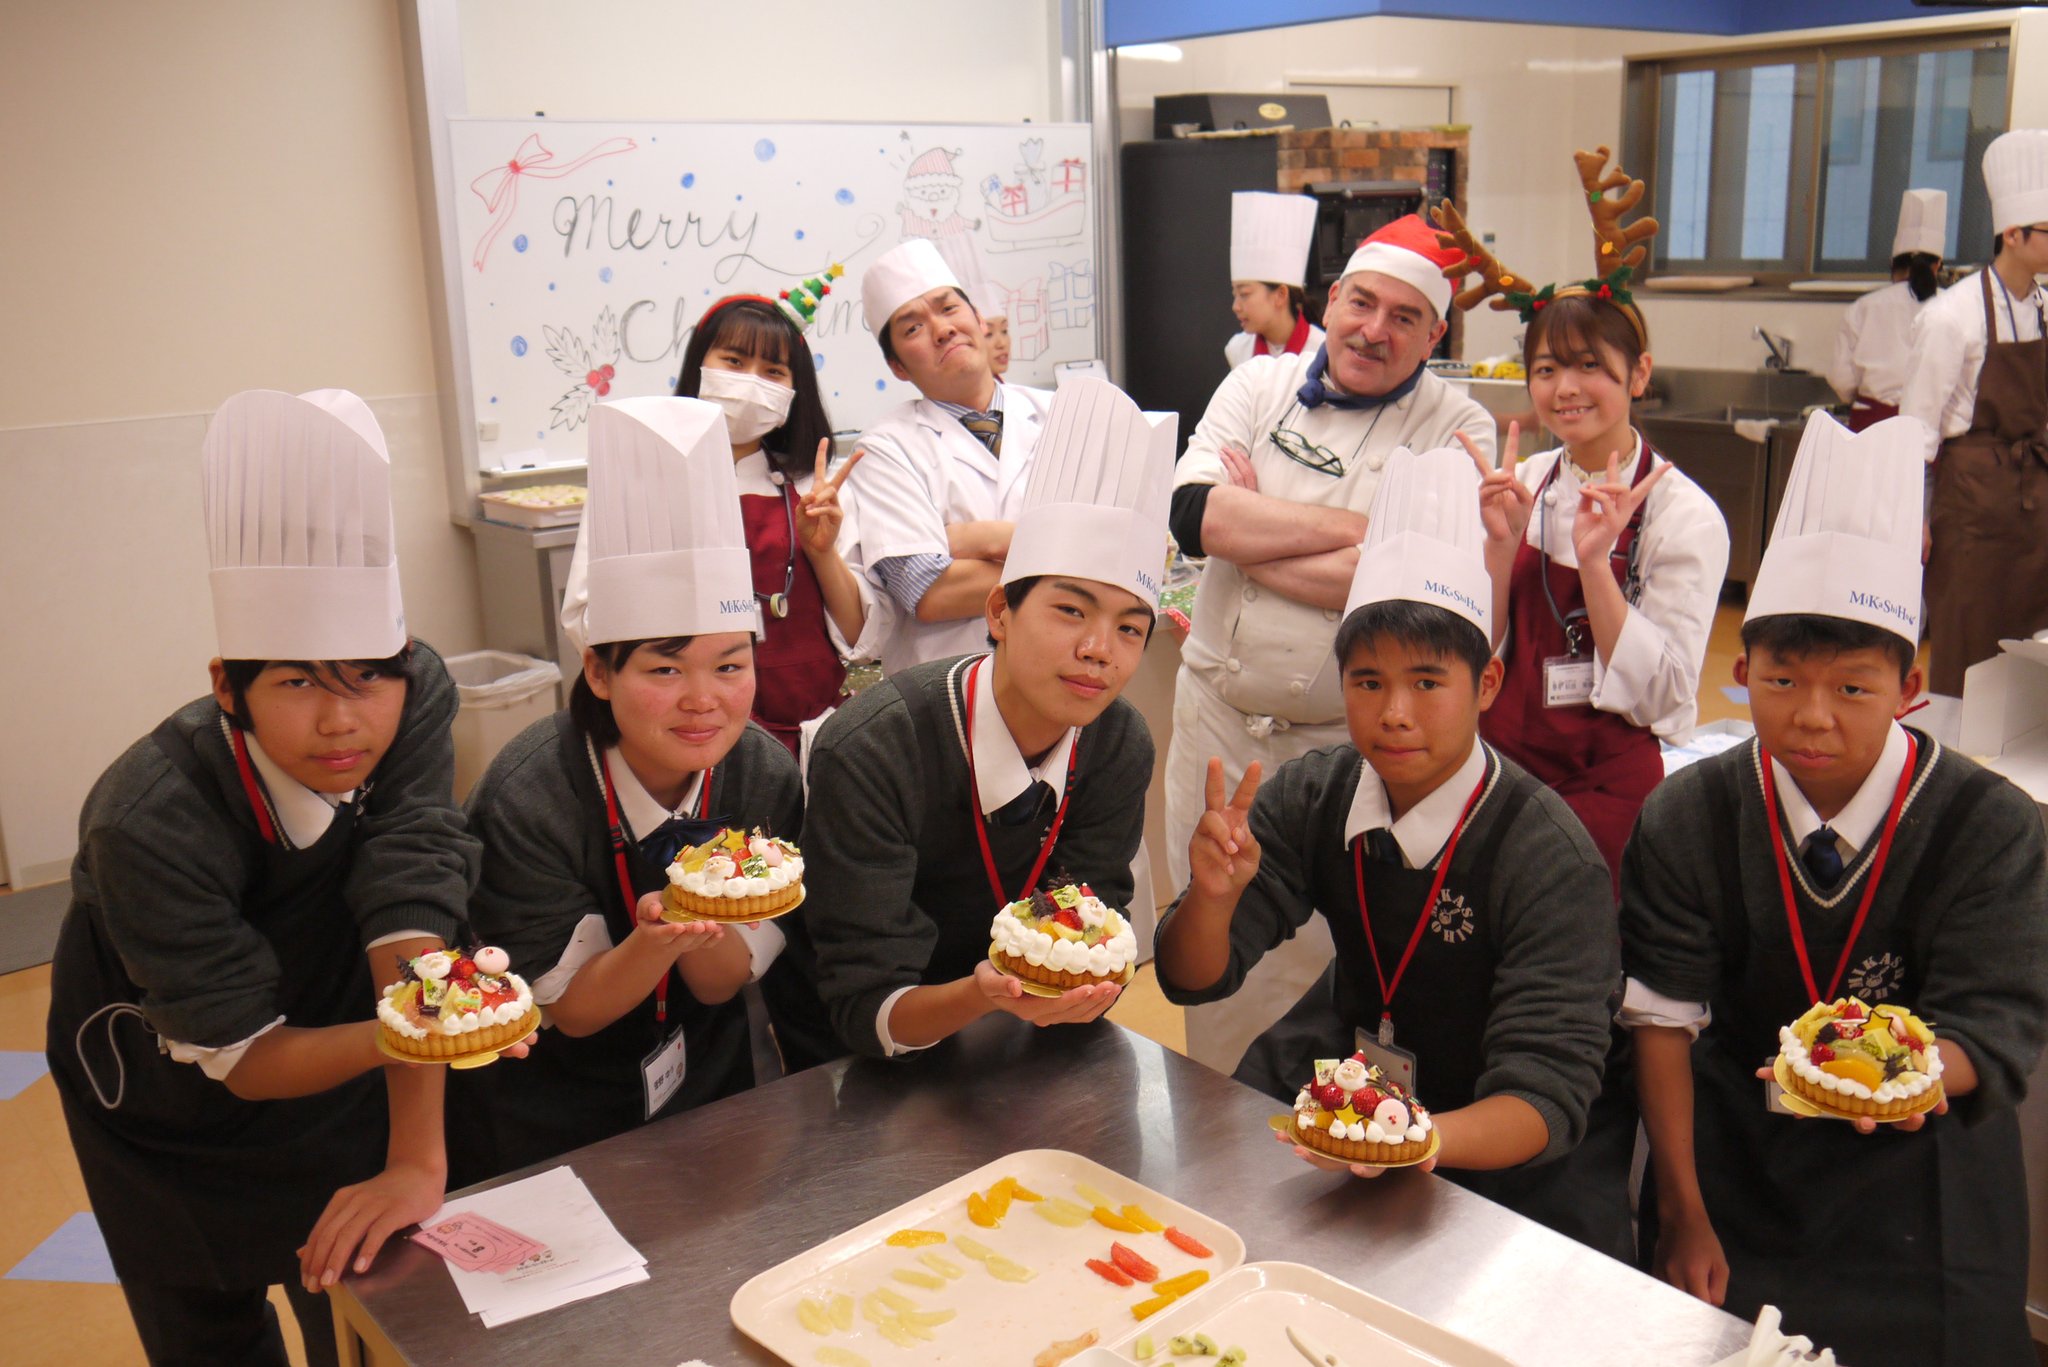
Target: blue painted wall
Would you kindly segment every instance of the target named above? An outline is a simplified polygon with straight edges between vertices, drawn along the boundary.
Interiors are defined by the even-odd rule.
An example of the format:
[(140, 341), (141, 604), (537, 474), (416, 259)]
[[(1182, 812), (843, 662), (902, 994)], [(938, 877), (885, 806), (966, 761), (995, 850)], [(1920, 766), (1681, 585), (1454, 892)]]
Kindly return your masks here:
[(1805, 28), (1957, 14), (1953, 9), (1928, 10), (1905, 0), (1751, 0), (1640, 0), (1630, 8), (1606, 0), (1381, 0), (1105, 0), (1105, 31), (1109, 46), (1165, 41), (1339, 19), (1380, 15), (1461, 20), (1533, 23), (1738, 36)]

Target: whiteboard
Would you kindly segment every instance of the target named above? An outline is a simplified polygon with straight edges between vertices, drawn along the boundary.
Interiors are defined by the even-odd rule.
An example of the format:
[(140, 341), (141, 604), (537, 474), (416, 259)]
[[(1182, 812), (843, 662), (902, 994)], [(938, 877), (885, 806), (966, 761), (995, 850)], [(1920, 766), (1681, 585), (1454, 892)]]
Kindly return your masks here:
[(865, 265), (909, 236), (973, 235), (989, 283), (1009, 300), (1013, 382), (1051, 386), (1056, 363), (1098, 355), (1094, 219), (1086, 124), (967, 125), (763, 124), (460, 119), (450, 121), (463, 301), (481, 469), (488, 471), (582, 461), (589, 408), (607, 398), (671, 393), (694, 323), (714, 300), (733, 293), (775, 294), (838, 263), (845, 267), (808, 334), (826, 407), (836, 429), (861, 429), (916, 390), (891, 376), (858, 306)]

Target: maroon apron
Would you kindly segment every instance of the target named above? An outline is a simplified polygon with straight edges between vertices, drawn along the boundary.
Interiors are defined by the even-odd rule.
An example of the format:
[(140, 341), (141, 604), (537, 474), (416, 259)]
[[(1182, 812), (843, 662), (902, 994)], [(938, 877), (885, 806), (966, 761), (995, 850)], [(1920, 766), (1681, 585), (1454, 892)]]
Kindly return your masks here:
[(1858, 393), (1853, 400), (1848, 417), (1847, 426), (1852, 433), (1860, 432), (1882, 421), (1898, 416), (1899, 410), (1896, 405), (1888, 404)]
[(1998, 653), (2001, 638), (2024, 638), (2048, 626), (2048, 340), (1998, 342), (1988, 266), (1980, 275), (1987, 339), (1969, 431), (1942, 443), (1936, 464), (1930, 516), (1932, 545), (1926, 576), (1928, 635), (1931, 648), (1930, 687), (1934, 693), (1961, 696), (1965, 669)]
[[(1484, 738), (1559, 794), (1590, 833), (1618, 883), (1622, 852), (1642, 805), (1664, 773), (1659, 744), (1650, 730), (1587, 704), (1562, 707), (1545, 706), (1544, 660), (1576, 653), (1589, 659), (1593, 650), (1578, 569), (1560, 565), (1526, 541), (1518, 549), (1511, 581), (1509, 612), (1510, 645), (1503, 682), (1494, 704), (1480, 719)], [(1635, 598), (1635, 553), (1643, 513), (1639, 507), (1609, 554), (1625, 593)], [(1630, 485), (1640, 483), (1652, 469), (1653, 450), (1646, 440)], [(1557, 474), (1554, 465), (1538, 501)]]
[[(793, 483), (783, 482), (779, 496), (743, 495), (740, 500), (755, 589), (765, 629), (755, 653), (756, 693), (752, 717), (794, 753), (799, 753), (799, 726), (838, 704), (846, 670), (830, 637), (819, 583), (792, 530), (796, 499)], [(787, 616), (777, 617), (771, 608), (777, 597), (786, 600)]]

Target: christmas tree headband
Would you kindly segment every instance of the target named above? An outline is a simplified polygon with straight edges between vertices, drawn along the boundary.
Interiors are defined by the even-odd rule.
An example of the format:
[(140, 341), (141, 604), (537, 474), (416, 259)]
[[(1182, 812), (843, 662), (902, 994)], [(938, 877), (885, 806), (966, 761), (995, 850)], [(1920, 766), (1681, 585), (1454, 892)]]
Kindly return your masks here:
[[(1628, 285), (1647, 256), (1647, 241), (1659, 231), (1656, 219), (1646, 216), (1624, 226), (1620, 220), (1637, 206), (1646, 192), (1642, 181), (1629, 177), (1618, 164), (1609, 169), (1610, 149), (1602, 145), (1592, 152), (1576, 151), (1574, 161), (1586, 196), (1594, 234), (1596, 274), (1588, 279), (1563, 285), (1551, 284), (1535, 289), (1533, 282), (1512, 273), (1481, 245), (1449, 199), (1431, 211), (1440, 245), (1462, 249), (1466, 258), (1443, 273), (1456, 284), (1466, 273), (1477, 272), (1480, 281), (1461, 290), (1452, 301), (1460, 310), (1469, 310), (1491, 296), (1493, 310), (1515, 310), (1524, 323), (1532, 322), (1540, 311), (1557, 298), (1588, 296), (1607, 300), (1618, 306), (1633, 324), (1639, 339), (1647, 347), (1647, 329)], [(1623, 191), (1618, 197), (1608, 197), (1616, 189)]]
[(830, 282), (844, 274), (844, 265), (835, 263), (819, 276), (810, 278), (780, 293), (777, 303), (779, 310), (796, 325), (800, 332), (807, 330), (815, 320), (816, 311), (831, 288)]

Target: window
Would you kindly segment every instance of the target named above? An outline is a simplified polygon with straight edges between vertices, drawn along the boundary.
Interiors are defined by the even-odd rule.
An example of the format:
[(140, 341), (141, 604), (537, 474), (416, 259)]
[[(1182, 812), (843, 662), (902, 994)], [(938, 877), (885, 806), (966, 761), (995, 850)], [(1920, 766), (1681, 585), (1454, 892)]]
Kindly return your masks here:
[(1980, 167), (1984, 147), (2004, 128), (2008, 94), (2008, 33), (2000, 30), (1899, 41), (1724, 53), (1629, 63), (1626, 117), (1627, 168), (1650, 183), (1661, 232), (1653, 244), (1652, 271), (1680, 273), (1742, 273), (1772, 284), (1809, 276), (1866, 276), (1887, 274), (1901, 193), (1910, 188), (1939, 188), (1949, 192), (1947, 256), (1960, 265), (1984, 260), (1992, 234)]

